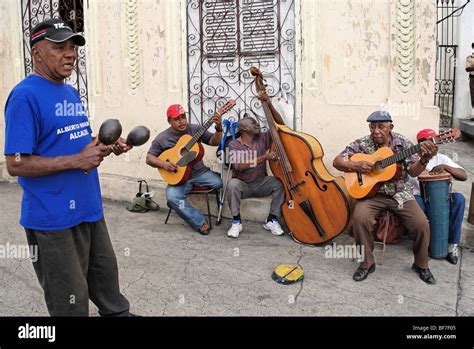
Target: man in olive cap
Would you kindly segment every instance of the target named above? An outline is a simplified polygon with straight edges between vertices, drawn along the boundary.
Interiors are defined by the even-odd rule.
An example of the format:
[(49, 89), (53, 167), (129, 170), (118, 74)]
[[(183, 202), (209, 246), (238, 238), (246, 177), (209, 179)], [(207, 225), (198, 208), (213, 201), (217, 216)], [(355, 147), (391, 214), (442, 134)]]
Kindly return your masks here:
[[(431, 141), (420, 143), (421, 148), (420, 157), (415, 154), (402, 160), (402, 173), (400, 178), (384, 182), (375, 196), (358, 200), (355, 204), (353, 216), (353, 230), (357, 246), (363, 246), (364, 258), (353, 276), (354, 281), (364, 281), (375, 269), (375, 263), (373, 253), (374, 244), (373, 231), (373, 226), (375, 219), (382, 212), (388, 210), (398, 217), (408, 232), (415, 236), (413, 248), (415, 259), (412, 267), (423, 281), (430, 284), (436, 283), (434, 277), (428, 267), (428, 252), (430, 233), (428, 220), (423, 212), (416, 202), (412, 192), (412, 188), (408, 181), (408, 173), (413, 177), (418, 176), (425, 168), (429, 161), (436, 151), (436, 147)], [(374, 163), (363, 161), (350, 161), (350, 157), (357, 153), (372, 154), (382, 147), (389, 147), (396, 153), (413, 145), (406, 137), (392, 131), (394, 126), (390, 114), (385, 111), (375, 111), (368, 118), (370, 134), (353, 142), (334, 159), (333, 166), (339, 170), (346, 172), (357, 172), (363, 174), (368, 174), (374, 170)]]

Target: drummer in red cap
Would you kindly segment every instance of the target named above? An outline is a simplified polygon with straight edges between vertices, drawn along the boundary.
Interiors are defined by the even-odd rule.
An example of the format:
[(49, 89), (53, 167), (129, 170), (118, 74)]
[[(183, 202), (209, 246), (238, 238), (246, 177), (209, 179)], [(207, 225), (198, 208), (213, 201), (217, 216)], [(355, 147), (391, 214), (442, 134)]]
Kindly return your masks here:
[[(460, 243), (461, 235), (461, 230), (465, 206), (465, 197), (460, 193), (451, 193), (450, 210), (450, 214), (448, 248), (448, 254), (446, 258), (451, 264), (457, 264), (459, 256), (458, 245)], [(438, 174), (442, 172), (448, 172), (455, 179), (461, 181), (466, 181), (467, 175), (464, 169), (447, 156), (443, 154), (436, 153), (429, 161), (426, 166), (426, 171), (432, 174)], [(425, 211), (425, 205), (420, 193), (420, 186), (417, 178), (410, 177), (409, 180), (414, 187), (413, 192), (416, 200), (422, 209)], [(428, 140), (438, 135), (433, 129), (424, 129), (417, 133), (417, 139), (418, 143)]]
[[(222, 181), (219, 174), (212, 171), (204, 165), (203, 161), (199, 160), (193, 164), (190, 177), (183, 185), (168, 185), (166, 189), (167, 204), (196, 231), (203, 235), (208, 235), (210, 229), (204, 217), (200, 211), (189, 203), (188, 198), (188, 194), (194, 186), (218, 189), (222, 188)], [(176, 164), (158, 159), (158, 157), (164, 150), (174, 147), (183, 134), (194, 136), (204, 128), (201, 125), (188, 123), (185, 109), (179, 104), (173, 104), (168, 107), (166, 114), (170, 127), (159, 134), (154, 140), (147, 154), (146, 163), (150, 166), (156, 168), (161, 168), (171, 172), (175, 171), (177, 168)], [(205, 144), (213, 146), (218, 146), (222, 137), (221, 117), (217, 112), (214, 120), (216, 132), (212, 133), (206, 130), (200, 139)]]

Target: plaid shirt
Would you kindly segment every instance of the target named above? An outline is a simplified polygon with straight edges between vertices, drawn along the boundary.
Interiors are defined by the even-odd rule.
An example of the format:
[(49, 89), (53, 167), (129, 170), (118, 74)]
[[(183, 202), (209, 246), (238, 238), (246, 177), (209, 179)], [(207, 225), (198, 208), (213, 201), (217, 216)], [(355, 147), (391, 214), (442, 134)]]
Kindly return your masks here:
[[(241, 163), (256, 162), (256, 158), (264, 155), (271, 146), (272, 140), (269, 132), (261, 132), (259, 137), (254, 142), (252, 147), (250, 147), (243, 142), (241, 137), (229, 143), (229, 149), (230, 161), (237, 164)], [(233, 177), (241, 180), (247, 183), (253, 183), (267, 176), (266, 165), (266, 160), (255, 166), (252, 166), (244, 171), (240, 171), (234, 168), (233, 173)]]
[[(410, 166), (419, 160), (418, 154), (415, 154), (403, 160), (402, 165), (402, 176), (397, 180), (386, 181), (381, 186), (380, 191), (396, 200), (400, 205), (410, 200), (414, 200), (412, 184), (408, 181), (408, 173), (410, 169)], [(344, 157), (349, 158), (356, 153), (372, 154), (379, 148), (373, 141), (370, 135), (353, 141), (340, 155)], [(401, 150), (413, 146), (410, 140), (399, 134), (391, 132), (391, 139), (389, 145), (390, 148), (396, 153)]]

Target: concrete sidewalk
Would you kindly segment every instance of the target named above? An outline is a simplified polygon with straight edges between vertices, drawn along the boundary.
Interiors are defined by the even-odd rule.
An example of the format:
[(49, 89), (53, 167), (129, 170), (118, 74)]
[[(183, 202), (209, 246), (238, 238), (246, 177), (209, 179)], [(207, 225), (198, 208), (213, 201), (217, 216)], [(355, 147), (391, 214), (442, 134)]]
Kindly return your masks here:
[[(288, 235), (274, 237), (257, 223), (244, 223), (244, 231), (238, 239), (230, 239), (224, 236), (230, 221), (224, 220), (221, 226), (214, 228), (209, 236), (202, 236), (190, 229), (173, 213), (168, 224), (164, 225), (167, 209), (143, 214), (127, 212), (125, 203), (105, 201), (106, 219), (119, 263), (121, 289), (130, 301), (132, 311), (141, 315), (160, 316), (198, 316), (202, 315), (245, 316), (249, 315), (262, 316), (294, 315), (305, 316), (474, 316), (474, 230), (472, 225), (464, 223), (462, 258), (456, 267), (443, 260), (430, 260), (430, 267), (437, 280), (437, 285), (427, 285), (410, 269), (413, 259), (410, 240), (388, 246), (384, 262), (365, 282), (356, 283), (351, 279), (358, 263), (349, 259), (325, 258), (325, 247), (310, 247), (297, 244)], [(47, 315), (42, 293), (30, 260), (2, 258), (0, 262), (0, 316), (40, 316)], [(0, 244), (26, 244), (25, 233), (18, 223), (21, 194), (18, 184), (0, 183)], [(271, 278), (272, 270), (281, 263), (299, 263), (305, 270), (305, 282), (287, 286), (275, 283)], [(459, 162), (470, 172), (469, 182), (454, 187), (465, 194), (469, 203), (473, 166), (471, 157), (473, 144), (458, 143)], [(346, 233), (334, 240), (336, 244), (352, 244), (352, 240)], [(95, 307), (91, 305), (91, 315), (97, 315)]]

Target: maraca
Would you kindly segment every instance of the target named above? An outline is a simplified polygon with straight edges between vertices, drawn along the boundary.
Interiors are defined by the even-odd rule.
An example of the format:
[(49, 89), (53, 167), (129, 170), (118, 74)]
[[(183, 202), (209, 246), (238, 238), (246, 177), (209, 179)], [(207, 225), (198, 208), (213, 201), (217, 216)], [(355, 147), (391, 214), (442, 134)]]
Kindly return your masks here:
[(106, 145), (110, 145), (115, 143), (120, 137), (122, 132), (122, 127), (118, 119), (106, 119), (102, 124), (99, 130), (99, 135), (98, 133), (99, 140), (102, 144)]
[(129, 133), (126, 140), (126, 144), (132, 146), (140, 146), (144, 144), (149, 140), (150, 136), (150, 131), (147, 127), (143, 126), (137, 126), (129, 132)]
[[(122, 127), (118, 119), (106, 119), (102, 124), (99, 130), (98, 138), (100, 143), (105, 145), (109, 145), (113, 144), (120, 138), (122, 131)], [(85, 175), (89, 173), (88, 171), (84, 171)]]

